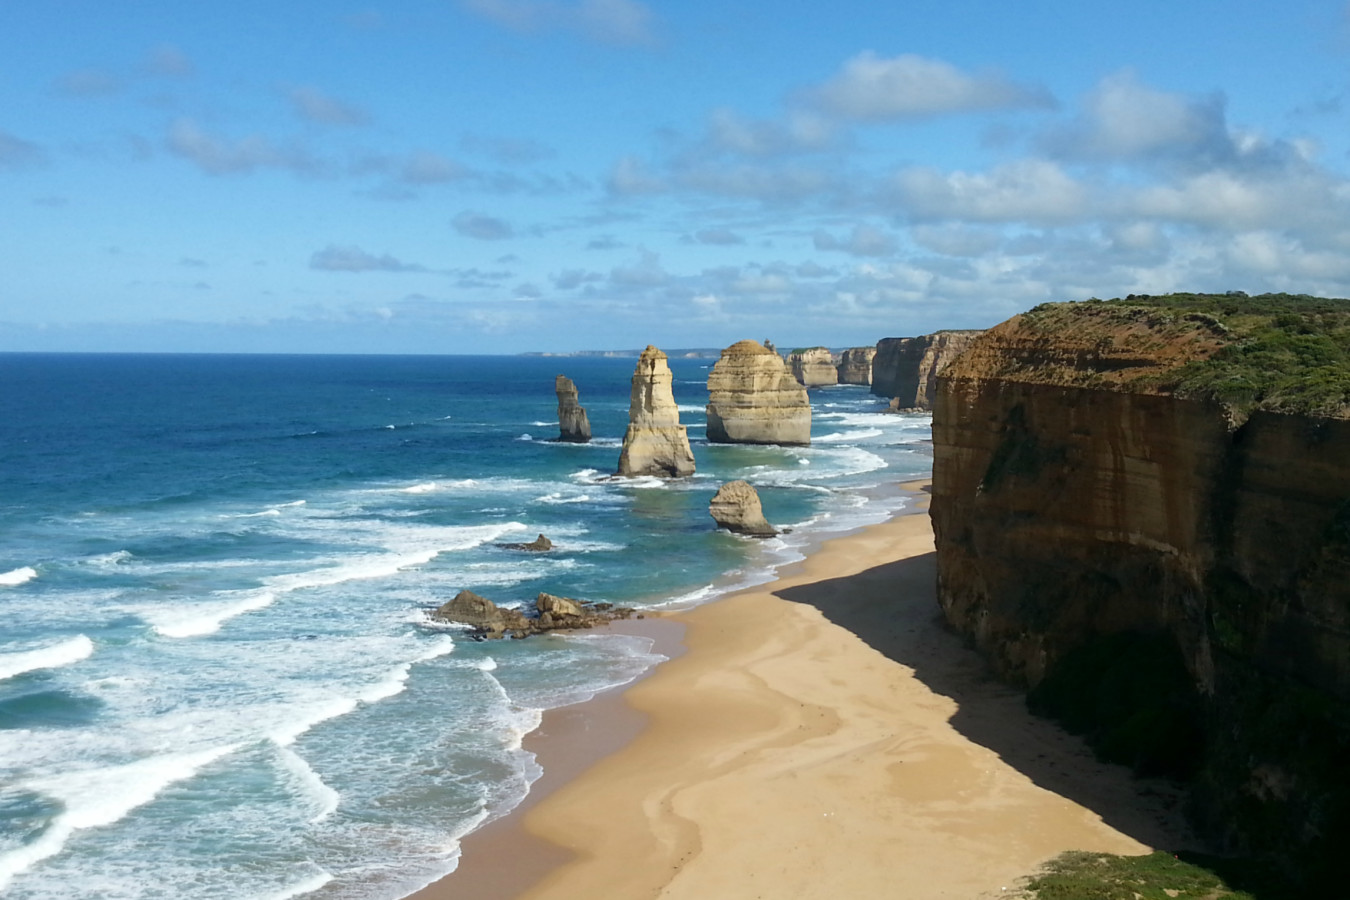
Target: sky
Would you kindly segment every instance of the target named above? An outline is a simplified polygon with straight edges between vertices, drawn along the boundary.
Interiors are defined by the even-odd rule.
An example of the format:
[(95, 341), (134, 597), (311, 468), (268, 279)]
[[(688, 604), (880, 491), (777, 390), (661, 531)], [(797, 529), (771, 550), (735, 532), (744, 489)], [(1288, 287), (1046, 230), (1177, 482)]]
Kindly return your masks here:
[(985, 328), (1042, 302), (1177, 291), (1289, 291), (1350, 298), (1350, 1), (1122, 0), (1116, 4), (777, 0), (408, 0), (372, 5), (326, 0), (0, 1), (0, 351), (472, 353), (723, 346), (745, 338), (845, 348), (948, 328)]

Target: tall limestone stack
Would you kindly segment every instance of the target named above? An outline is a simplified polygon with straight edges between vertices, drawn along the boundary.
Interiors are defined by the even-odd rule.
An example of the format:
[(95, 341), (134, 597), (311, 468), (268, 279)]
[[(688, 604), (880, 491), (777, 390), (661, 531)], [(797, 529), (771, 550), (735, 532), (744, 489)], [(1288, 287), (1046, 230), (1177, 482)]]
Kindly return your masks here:
[(807, 387), (838, 384), (838, 373), (835, 360), (829, 350), (823, 347), (794, 350), (787, 359), (787, 363), (797, 381)]
[(872, 373), (873, 359), (877, 351), (875, 347), (859, 347), (844, 350), (837, 368), (839, 384), (870, 385), (872, 381)]
[(983, 332), (979, 330), (953, 330), (907, 338), (885, 338), (878, 342), (872, 365), (871, 394), (896, 399), (900, 408), (931, 409), (936, 390), (937, 376)]
[(673, 378), (665, 353), (649, 344), (639, 358), (632, 380), (630, 407), (630, 422), (625, 435), (617, 472), (620, 476), (686, 476), (695, 473), (695, 463), (684, 426), (680, 425), (678, 410), (671, 388)]
[(788, 371), (781, 357), (771, 349), (752, 340), (743, 340), (725, 349), (711, 371), (708, 379), (707, 434), (709, 442), (728, 443), (802, 445), (810, 443), (811, 410), (806, 390)]
[(564, 442), (585, 443), (591, 441), (592, 433), (585, 408), (579, 405), (579, 393), (574, 383), (564, 375), (557, 375), (555, 382), (555, 390), (558, 402), (558, 413), (560, 433), (558, 440)]

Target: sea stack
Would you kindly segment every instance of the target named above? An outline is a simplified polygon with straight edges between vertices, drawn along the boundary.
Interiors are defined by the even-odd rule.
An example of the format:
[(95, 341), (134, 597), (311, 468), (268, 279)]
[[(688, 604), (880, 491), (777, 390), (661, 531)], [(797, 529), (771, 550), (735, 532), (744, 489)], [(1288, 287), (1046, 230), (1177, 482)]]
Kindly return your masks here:
[(983, 332), (978, 330), (951, 330), (909, 338), (885, 338), (878, 342), (872, 368), (871, 394), (898, 399), (897, 408), (930, 410), (937, 391), (938, 376)]
[(764, 519), (760, 500), (755, 489), (745, 481), (737, 480), (722, 485), (710, 503), (710, 514), (719, 527), (736, 533), (759, 537), (771, 537), (779, 533)]
[(838, 373), (835, 361), (829, 350), (823, 347), (794, 350), (788, 357), (787, 363), (797, 381), (808, 387), (838, 384)]
[(876, 347), (859, 347), (844, 350), (837, 368), (838, 378), (838, 383), (869, 386), (872, 381), (872, 369), (873, 359), (876, 353)]
[(557, 408), (560, 432), (558, 440), (562, 442), (585, 443), (590, 441), (592, 436), (590, 426), (585, 408), (579, 405), (579, 393), (574, 383), (564, 375), (557, 375), (555, 381), (555, 390), (558, 402)]
[(750, 340), (743, 340), (723, 350), (708, 379), (707, 434), (709, 442), (796, 445), (810, 444), (811, 410), (806, 390), (788, 371), (781, 357), (769, 347)]
[(625, 433), (617, 474), (623, 476), (653, 475), (667, 477), (687, 476), (695, 472), (695, 463), (684, 426), (679, 423), (678, 408), (672, 394), (672, 376), (665, 353), (649, 344), (641, 355), (632, 378), (629, 425)]

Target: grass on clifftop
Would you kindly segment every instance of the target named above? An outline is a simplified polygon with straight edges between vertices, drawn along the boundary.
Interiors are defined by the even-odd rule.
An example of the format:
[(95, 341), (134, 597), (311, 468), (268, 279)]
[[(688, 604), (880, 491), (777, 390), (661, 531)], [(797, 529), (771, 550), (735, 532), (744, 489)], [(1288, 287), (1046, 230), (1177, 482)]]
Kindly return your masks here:
[(1104, 319), (1095, 326), (1104, 329), (1113, 323), (1123, 332), (1144, 327), (1162, 340), (1187, 332), (1218, 350), (1161, 374), (1151, 374), (1139, 384), (1183, 396), (1208, 397), (1221, 401), (1241, 418), (1257, 409), (1331, 416), (1350, 417), (1350, 300), (1283, 294), (1248, 296), (1238, 291), (1222, 294), (1131, 295), (1107, 301), (1095, 299), (1076, 304), (1043, 304), (1026, 314), (1038, 328), (1070, 327), (1085, 318)]
[(1294, 895), (1275, 882), (1270, 873), (1245, 862), (1183, 853), (1178, 856), (1160, 851), (1141, 856), (1117, 856), (1109, 854), (1074, 851), (1062, 855), (1046, 865), (1042, 873), (1032, 878), (1020, 896), (1026, 900), (1171, 900), (1293, 900)]

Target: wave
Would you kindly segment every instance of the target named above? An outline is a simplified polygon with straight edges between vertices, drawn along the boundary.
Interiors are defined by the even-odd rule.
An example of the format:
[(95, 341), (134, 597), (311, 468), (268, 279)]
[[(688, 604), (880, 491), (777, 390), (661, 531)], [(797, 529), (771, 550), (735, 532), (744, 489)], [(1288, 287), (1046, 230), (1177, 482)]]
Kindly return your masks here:
[(195, 604), (184, 607), (176, 607), (165, 610), (141, 611), (139, 615), (151, 625), (155, 633), (168, 638), (182, 638), (202, 636), (218, 631), (227, 620), (271, 605), (276, 599), (274, 593), (267, 591), (255, 591), (239, 600), (210, 604)]
[(36, 578), (38, 574), (33, 567), (26, 566), (3, 573), (0, 573), (0, 586), (18, 586)]
[(448, 636), (434, 644), (426, 651), (412, 659), (395, 667), (386, 679), (368, 688), (360, 694), (358, 699), (363, 703), (370, 704), (395, 696), (404, 690), (413, 665), (450, 654), (455, 650), (455, 642)]
[(813, 443), (825, 443), (848, 442), (883, 436), (884, 432), (880, 429), (868, 428), (846, 432), (836, 432), (811, 438)]
[(82, 634), (61, 643), (42, 648), (9, 654), (0, 654), (0, 681), (31, 671), (64, 667), (87, 658), (94, 653), (94, 645), (91, 639)]
[(192, 778), (203, 768), (236, 750), (238, 744), (193, 752), (159, 755), (127, 764), (76, 771), (30, 781), (14, 786), (57, 800), (64, 808), (35, 840), (0, 857), (0, 891), (4, 890), (14, 878), (38, 863), (60, 853), (76, 831), (110, 825), (124, 818), (133, 810), (150, 802), (171, 784)]
[(134, 554), (130, 551), (124, 549), (109, 553), (89, 557), (83, 560), (82, 564), (103, 568), (110, 568), (124, 563), (134, 558)]
[(302, 881), (275, 894), (268, 896), (262, 900), (290, 900), (319, 890), (332, 881), (335, 876), (321, 869), (318, 873)]
[(288, 747), (277, 745), (276, 751), (283, 766), (292, 777), (293, 781), (301, 795), (300, 800), (312, 811), (307, 821), (312, 824), (322, 821), (334, 813), (339, 806), (341, 794), (322, 780), (308, 762)]
[(530, 442), (535, 441), (532, 435), (528, 433), (523, 433), (518, 436), (515, 440), (519, 441)]
[(559, 492), (555, 492), (536, 498), (534, 502), (556, 505), (581, 503), (592, 502), (592, 498), (586, 494), (566, 496)]
[(436, 491), (439, 487), (435, 481), (416, 484), (406, 488), (397, 489), (402, 493), (415, 494), (421, 494), (430, 493)]

